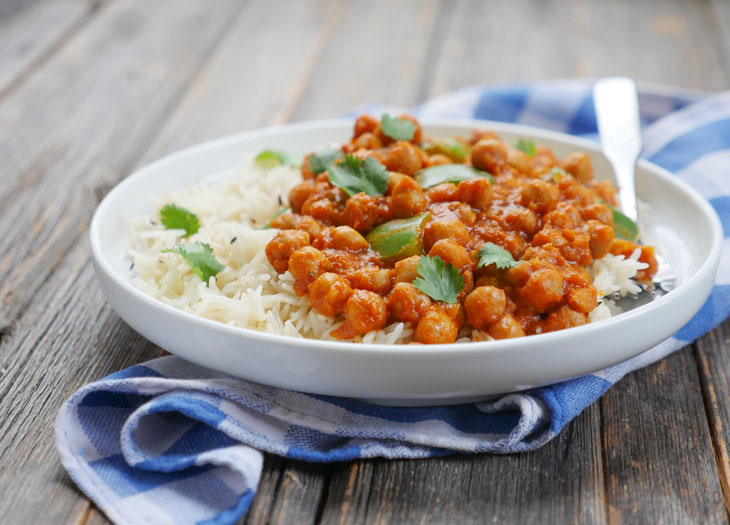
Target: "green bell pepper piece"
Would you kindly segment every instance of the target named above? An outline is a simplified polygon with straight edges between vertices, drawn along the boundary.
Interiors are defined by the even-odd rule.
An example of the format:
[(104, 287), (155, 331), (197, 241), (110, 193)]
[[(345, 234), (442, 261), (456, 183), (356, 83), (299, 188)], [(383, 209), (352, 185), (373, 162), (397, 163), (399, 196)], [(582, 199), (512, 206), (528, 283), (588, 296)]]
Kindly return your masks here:
[(430, 213), (426, 212), (408, 218), (389, 221), (373, 229), (366, 237), (372, 249), (380, 255), (386, 261), (394, 262), (415, 255), (423, 254), (422, 235), (423, 225)]

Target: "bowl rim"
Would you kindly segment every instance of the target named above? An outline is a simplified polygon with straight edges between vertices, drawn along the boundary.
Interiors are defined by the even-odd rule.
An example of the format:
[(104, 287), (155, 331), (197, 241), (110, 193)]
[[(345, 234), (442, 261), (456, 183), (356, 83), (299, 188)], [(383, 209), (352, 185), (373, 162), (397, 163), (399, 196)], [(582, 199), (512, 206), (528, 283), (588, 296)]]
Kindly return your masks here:
[[(712, 242), (709, 255), (693, 275), (669, 294), (637, 308), (608, 319), (568, 329), (518, 338), (492, 341), (421, 345), (361, 343), (302, 338), (265, 332), (231, 325), (194, 315), (152, 298), (118, 275), (109, 262), (102, 247), (101, 234), (102, 223), (128, 186), (134, 185), (160, 166), (185, 156), (194, 155), (250, 139), (276, 135), (282, 132), (316, 130), (352, 126), (354, 118), (299, 122), (262, 128), (209, 140), (174, 152), (139, 168), (116, 184), (97, 206), (90, 223), (89, 234), (91, 253), (97, 269), (128, 295), (168, 316), (172, 316), (201, 328), (220, 331), (228, 335), (242, 337), (251, 341), (305, 348), (316, 345), (319, 352), (345, 352), (376, 356), (397, 353), (400, 358), (416, 358), (440, 355), (446, 351), (454, 358), (483, 353), (500, 354), (504, 352), (527, 351), (534, 347), (555, 345), (565, 338), (609, 330), (637, 316), (643, 316), (657, 308), (662, 308), (668, 300), (675, 301), (686, 295), (713, 270), (720, 258), (723, 240), (722, 226), (716, 212), (706, 200), (689, 185), (663, 168), (645, 159), (639, 159), (638, 166), (651, 172), (689, 197), (703, 211), (703, 218), (709, 222)], [(424, 128), (435, 127), (489, 128), (532, 138), (552, 140), (601, 154), (600, 146), (595, 142), (560, 132), (516, 124), (476, 119), (424, 118), (419, 120)]]

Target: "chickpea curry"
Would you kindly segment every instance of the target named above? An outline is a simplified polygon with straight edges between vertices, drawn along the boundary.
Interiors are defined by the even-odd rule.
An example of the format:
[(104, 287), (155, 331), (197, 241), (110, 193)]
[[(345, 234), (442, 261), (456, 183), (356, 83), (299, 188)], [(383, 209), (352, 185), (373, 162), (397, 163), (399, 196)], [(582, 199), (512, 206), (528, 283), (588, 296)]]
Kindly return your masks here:
[(289, 271), (295, 280), (295, 293), (308, 296), (314, 309), (321, 314), (345, 320), (331, 335), (340, 339), (350, 339), (399, 321), (413, 324), (416, 343), (452, 343), (460, 336), (478, 340), (513, 338), (586, 324), (600, 296), (584, 267), (608, 254), (628, 256), (640, 248), (639, 260), (649, 265), (635, 277), (648, 283), (658, 267), (651, 247), (636, 245), (634, 232), (627, 234), (614, 223), (616, 217), (626, 219), (614, 209), (616, 192), (611, 182), (595, 180), (589, 155), (581, 151), (559, 160), (550, 149), (521, 139), (515, 146), (505, 142), (493, 131), (477, 131), (469, 138), (432, 139), (425, 135), (418, 121), (410, 116), (374, 118), (365, 114), (356, 120), (352, 138), (339, 148), (307, 154), (301, 165), (302, 182), (289, 193), (289, 210), (272, 219), (269, 226), (280, 229), (266, 247), (267, 258), (279, 274)]

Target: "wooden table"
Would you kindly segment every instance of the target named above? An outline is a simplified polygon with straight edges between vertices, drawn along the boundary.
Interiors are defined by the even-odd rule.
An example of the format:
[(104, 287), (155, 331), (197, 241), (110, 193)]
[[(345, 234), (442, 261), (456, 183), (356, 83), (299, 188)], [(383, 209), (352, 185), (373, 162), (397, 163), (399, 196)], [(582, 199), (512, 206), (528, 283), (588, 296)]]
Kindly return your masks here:
[[(99, 523), (107, 520), (75, 487), (59, 463), (53, 440), (53, 421), (61, 403), (79, 387), (119, 369), (163, 354), (119, 319), (103, 298), (90, 265), (87, 230), (94, 208), (110, 188), (137, 167), (174, 150), (218, 136), (287, 121), (337, 116), (366, 101), (411, 106), (444, 92), (473, 84), (626, 74), (641, 80), (704, 90), (725, 90), (730, 82), (730, 4), (719, 1), (517, 1), (513, 2), (320, 0), (278, 2), (221, 0), (92, 1), (78, 0), (3, 0), (0, 4), (0, 442), (0, 515), (3, 523)], [(628, 376), (564, 429), (560, 436), (536, 452), (510, 456), (476, 455), (412, 461), (365, 460), (331, 465), (312, 465), (268, 456), (258, 493), (245, 521), (251, 523), (430, 522), (603, 522), (727, 523), (730, 506), (730, 323), (655, 365)]]

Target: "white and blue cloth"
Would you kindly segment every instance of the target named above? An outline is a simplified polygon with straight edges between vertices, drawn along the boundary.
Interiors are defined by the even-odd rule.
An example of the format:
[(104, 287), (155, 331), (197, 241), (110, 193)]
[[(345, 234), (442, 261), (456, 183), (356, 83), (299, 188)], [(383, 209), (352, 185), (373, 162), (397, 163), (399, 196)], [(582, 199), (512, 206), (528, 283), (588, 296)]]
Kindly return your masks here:
[[(260, 477), (264, 452), (307, 461), (326, 462), (372, 457), (423, 458), (462, 452), (511, 453), (535, 449), (555, 437), (566, 424), (627, 373), (647, 365), (680, 348), (712, 329), (730, 315), (730, 92), (712, 96), (693, 92), (643, 89), (640, 96), (646, 158), (670, 170), (699, 190), (720, 214), (725, 234), (724, 249), (715, 288), (700, 312), (673, 337), (633, 359), (588, 376), (483, 403), (433, 408), (392, 408), (373, 406), (347, 399), (304, 394), (228, 378), (171, 356), (128, 368), (80, 389), (61, 407), (56, 424), (57, 447), (63, 464), (77, 485), (116, 523), (232, 523), (246, 512), (253, 498)], [(596, 128), (589, 81), (568, 81), (524, 86), (471, 88), (435, 99), (417, 109), (418, 116), (472, 117), (538, 126), (578, 135), (595, 136)]]

